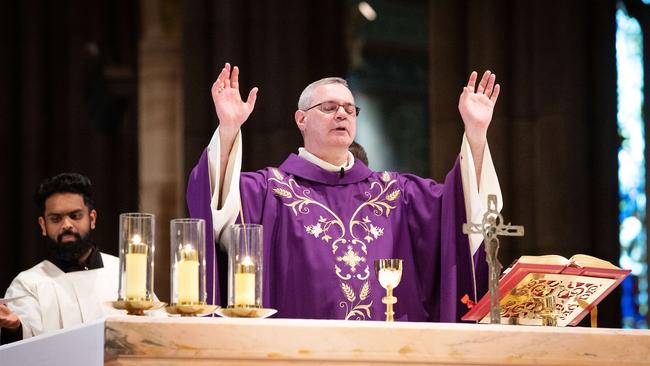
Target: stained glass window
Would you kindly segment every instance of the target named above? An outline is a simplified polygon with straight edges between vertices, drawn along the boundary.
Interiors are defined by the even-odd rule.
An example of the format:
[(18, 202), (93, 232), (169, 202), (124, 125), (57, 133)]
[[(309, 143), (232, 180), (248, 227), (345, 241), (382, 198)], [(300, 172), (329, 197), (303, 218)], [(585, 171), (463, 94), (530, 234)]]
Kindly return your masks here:
[(623, 4), (619, 1), (616, 16), (617, 27), (616, 36), (616, 52), (618, 79), (618, 109), (617, 113), (618, 131), (621, 142), (618, 152), (619, 203), (619, 218), (620, 266), (633, 272), (622, 284), (623, 295), (621, 300), (623, 328), (647, 328), (648, 298), (647, 259), (646, 247), (647, 235), (646, 225), (645, 160), (645, 131), (642, 110), (644, 101), (643, 94), (643, 37), (639, 23), (635, 18), (629, 16)]

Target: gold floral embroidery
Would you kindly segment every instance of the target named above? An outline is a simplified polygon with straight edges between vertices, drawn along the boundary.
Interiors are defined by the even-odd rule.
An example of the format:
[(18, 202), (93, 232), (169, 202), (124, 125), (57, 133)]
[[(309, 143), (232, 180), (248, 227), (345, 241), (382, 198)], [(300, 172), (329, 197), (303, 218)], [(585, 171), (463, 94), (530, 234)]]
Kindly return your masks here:
[[(372, 182), (370, 188), (370, 192), (365, 192), (365, 196), (369, 198), (355, 210), (349, 223), (349, 230), (352, 237), (352, 244), (360, 244), (363, 251), (367, 255), (367, 249), (366, 244), (356, 235), (354, 230), (355, 226), (360, 226), (366, 234), (363, 238), (368, 243), (372, 240), (371, 233), (376, 239), (383, 234), (383, 229), (370, 224), (371, 220), (366, 216), (360, 220), (354, 220), (357, 215), (364, 207), (369, 206), (373, 209), (373, 213), (377, 216), (381, 216), (385, 214), (388, 218), (391, 210), (397, 207), (389, 203), (388, 197), (384, 194), (398, 181), (394, 179), (392, 181), (388, 172), (384, 172), (381, 179), (387, 184), (383, 185), (377, 181)], [(396, 199), (400, 194), (400, 190), (397, 189), (388, 194), (392, 196), (392, 201)], [(380, 191), (373, 196), (372, 192), (378, 190)]]
[(277, 187), (273, 189), (273, 191), (276, 195), (277, 196), (286, 198), (290, 198), (289, 199), (293, 197), (291, 193), (285, 189), (279, 188), (277, 188)]
[(311, 225), (305, 226), (306, 231), (310, 234), (314, 235), (314, 237), (318, 238), (318, 237), (323, 231), (322, 227), (321, 226), (319, 222), (317, 225)]
[(357, 273), (356, 278), (362, 281), (366, 280), (369, 276), (370, 274), (369, 267), (367, 266), (365, 266), (364, 273), (364, 275), (358, 274)]
[[(345, 300), (340, 302), (339, 306), (345, 309), (345, 319), (356, 319), (360, 320), (371, 319), (371, 308), (373, 301), (367, 302), (370, 291), (370, 285), (367, 280), (370, 275), (369, 267), (366, 262), (367, 246), (373, 241), (384, 235), (384, 228), (374, 224), (369, 216), (356, 218), (363, 208), (369, 207), (374, 215), (389, 217), (391, 210), (396, 209), (397, 201), (401, 194), (401, 189), (392, 187), (398, 182), (387, 172), (382, 173), (381, 180), (375, 180), (371, 182), (369, 191), (365, 192), (366, 200), (355, 209), (347, 226), (337, 214), (324, 204), (315, 200), (310, 197), (310, 190), (301, 188), (294, 179), (287, 179), (278, 170), (272, 168), (273, 177), (267, 179), (275, 184), (271, 191), (281, 200), (283, 204), (291, 209), (295, 216), (310, 213), (310, 205), (317, 206), (324, 210), (328, 214), (319, 216), (318, 222), (304, 226), (306, 233), (331, 244), (332, 253), (335, 257), (334, 269), (337, 276), (342, 280), (341, 287)], [(358, 297), (352, 286), (347, 282), (351, 280), (364, 281)], [(346, 244), (346, 251), (336, 256), (340, 244)], [(342, 262), (346, 264), (345, 271), (335, 263)], [(355, 246), (360, 247), (363, 254), (355, 250)], [(359, 266), (363, 269), (356, 273)]]
[(393, 201), (399, 197), (401, 192), (399, 189), (397, 189), (386, 196), (387, 201)]
[[(347, 243), (345, 236), (346, 232), (344, 223), (336, 214), (323, 204), (310, 198), (309, 196), (310, 192), (307, 188), (301, 191), (301, 189), (294, 179), (290, 179), (286, 182), (282, 179), (274, 178), (269, 178), (268, 180), (282, 186), (273, 188), (274, 194), (281, 198), (291, 199), (293, 201), (287, 202), (283, 201), (284, 205), (290, 207), (295, 215), (302, 214), (309, 214), (309, 205), (319, 206), (331, 215), (333, 219), (329, 220), (320, 215), (319, 223), (324, 223), (321, 231), (327, 234), (320, 238), (327, 242), (332, 238), (328, 233), (332, 224), (340, 228), (341, 232), (340, 236), (332, 242), (332, 253), (335, 254), (338, 248), (339, 243)], [(308, 233), (314, 235), (314, 225), (305, 227)]]
[[(342, 269), (335, 264), (335, 270), (336, 274), (340, 279), (348, 281), (351, 277), (350, 273), (344, 276), (341, 275)], [(366, 266), (366, 270), (367, 272), (367, 268)], [(357, 276), (359, 276), (358, 274)]]
[(277, 180), (283, 180), (284, 178), (282, 174), (275, 168), (272, 168), (272, 171)]
[(345, 309), (346, 313), (345, 320), (355, 319), (356, 320), (363, 320), (371, 318), (371, 312), (370, 307), (372, 306), (373, 300), (366, 304), (361, 304), (370, 294), (370, 284), (366, 280), (359, 294), (359, 300), (355, 305), (356, 295), (352, 287), (345, 283), (341, 282), (341, 288), (347, 301), (341, 301), (339, 304), (340, 307)]
[(366, 262), (366, 258), (358, 256), (357, 252), (354, 251), (351, 245), (348, 245), (348, 251), (342, 256), (336, 258), (337, 261), (346, 263), (350, 268), (351, 272), (356, 272), (356, 266), (363, 262)]

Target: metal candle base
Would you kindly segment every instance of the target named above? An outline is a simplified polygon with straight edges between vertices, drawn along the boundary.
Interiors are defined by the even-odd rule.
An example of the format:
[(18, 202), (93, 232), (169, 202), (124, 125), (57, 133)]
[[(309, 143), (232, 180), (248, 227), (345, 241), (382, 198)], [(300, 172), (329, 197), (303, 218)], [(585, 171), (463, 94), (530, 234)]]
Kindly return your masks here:
[(212, 313), (220, 307), (218, 305), (198, 304), (173, 304), (165, 308), (168, 314), (176, 315), (180, 315), (183, 317), (190, 317), (200, 315), (206, 315)]
[(144, 315), (145, 311), (152, 310), (156, 310), (163, 307), (167, 304), (163, 302), (157, 302), (149, 300), (134, 301), (118, 300), (111, 302), (112, 307), (119, 310), (126, 310), (128, 315), (133, 315), (140, 316)]

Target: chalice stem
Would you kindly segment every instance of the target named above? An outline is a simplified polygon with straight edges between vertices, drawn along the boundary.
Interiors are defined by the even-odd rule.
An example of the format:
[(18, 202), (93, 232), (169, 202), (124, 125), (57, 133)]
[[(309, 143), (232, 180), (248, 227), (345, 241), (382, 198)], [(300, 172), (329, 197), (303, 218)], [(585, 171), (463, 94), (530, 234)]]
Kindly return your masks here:
[(386, 321), (388, 322), (392, 322), (394, 321), (393, 300), (393, 288), (389, 286), (387, 289), (387, 297), (386, 295), (387, 303), (387, 310), (385, 314), (386, 316)]
[(386, 295), (382, 299), (382, 303), (386, 304), (386, 311), (385, 313), (387, 322), (394, 322), (394, 316), (393, 305), (397, 302), (397, 298), (393, 296), (393, 289), (399, 284), (402, 274), (402, 259), (377, 259), (374, 263), (377, 277), (381, 286), (386, 289)]

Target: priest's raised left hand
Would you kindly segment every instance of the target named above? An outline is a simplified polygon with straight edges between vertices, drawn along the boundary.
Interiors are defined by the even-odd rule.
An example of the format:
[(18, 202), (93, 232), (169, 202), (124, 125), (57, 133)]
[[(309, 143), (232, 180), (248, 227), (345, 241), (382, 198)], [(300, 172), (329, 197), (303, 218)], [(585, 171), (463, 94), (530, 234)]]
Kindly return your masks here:
[(470, 75), (467, 85), (464, 87), (459, 99), (458, 108), (465, 126), (465, 131), (472, 153), (476, 170), (476, 175), (479, 182), (484, 150), (487, 139), (487, 131), (493, 115), (493, 111), (500, 92), (500, 85), (495, 83), (496, 79), (496, 75), (487, 70), (484, 73), (477, 87), (476, 84), (477, 72), (473, 71)]

